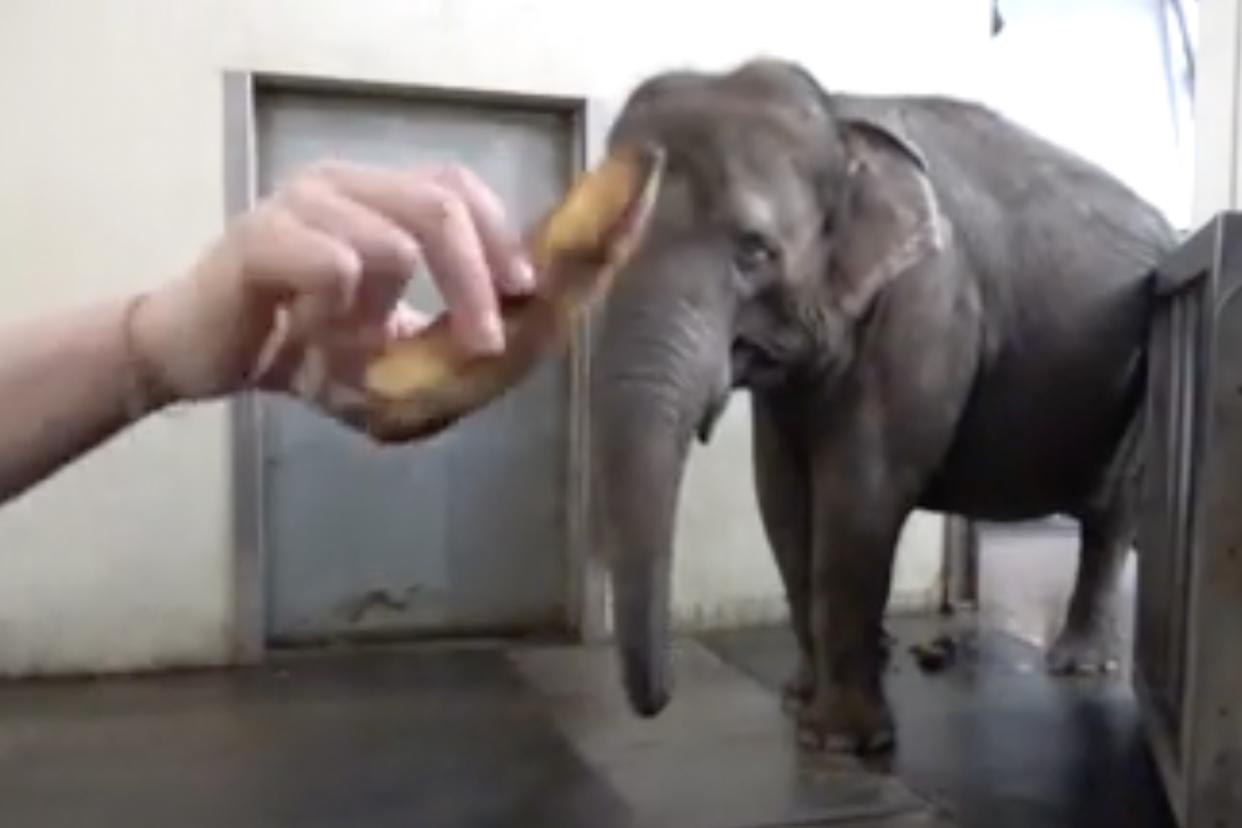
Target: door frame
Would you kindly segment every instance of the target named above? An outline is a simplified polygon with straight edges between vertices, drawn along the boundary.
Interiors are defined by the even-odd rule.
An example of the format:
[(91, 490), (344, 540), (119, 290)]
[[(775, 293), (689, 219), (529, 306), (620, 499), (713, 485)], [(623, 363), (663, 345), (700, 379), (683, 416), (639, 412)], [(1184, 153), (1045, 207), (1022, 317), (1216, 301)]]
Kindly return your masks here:
[[(439, 86), (316, 75), (227, 70), (223, 74), (223, 204), (226, 223), (256, 202), (258, 175), (256, 109), (259, 94), (270, 89), (334, 94), (369, 94), (434, 102), (469, 103), (552, 112), (568, 116), (573, 131), (570, 177), (598, 162), (604, 150), (607, 125), (600, 102), (584, 97)], [(266, 603), (269, 551), (266, 547), (265, 470), (263, 438), (264, 408), (259, 393), (242, 393), (229, 402), (233, 569), (232, 584), (233, 660), (242, 663), (260, 663), (267, 652)], [(581, 641), (598, 641), (607, 634), (607, 575), (602, 562), (592, 553), (590, 537), (589, 399), (592, 319), (587, 318), (572, 338), (568, 352), (569, 392), (565, 545), (567, 631)]]

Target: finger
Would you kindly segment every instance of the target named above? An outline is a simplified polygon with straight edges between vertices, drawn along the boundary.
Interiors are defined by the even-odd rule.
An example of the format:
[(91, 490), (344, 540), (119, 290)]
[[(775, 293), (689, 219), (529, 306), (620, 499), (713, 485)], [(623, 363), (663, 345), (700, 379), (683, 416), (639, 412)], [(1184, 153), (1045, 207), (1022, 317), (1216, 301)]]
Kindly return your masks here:
[(424, 328), (431, 322), (431, 317), (415, 309), (406, 302), (399, 302), (393, 310), (388, 320), (387, 331), (389, 338), (394, 339), (409, 338)]
[(498, 309), (498, 300), (487, 259), (470, 213), (463, 200), (452, 191), (427, 179), (405, 174), (389, 174), (358, 166), (346, 166), (337, 164), (325, 172), (344, 194), (388, 216), (414, 235), (447, 306), (453, 330), (467, 346), (481, 353), (494, 353), (503, 349), (504, 336)]
[(512, 228), (501, 200), (479, 177), (464, 167), (449, 166), (432, 171), (433, 180), (456, 193), (465, 202), (475, 224), (491, 269), (501, 289), (512, 295), (529, 294), (535, 287), (534, 274), (517, 234)]
[(362, 270), (362, 263), (356, 252), (348, 245), (303, 223), (282, 206), (268, 201), (242, 219), (238, 231), (242, 273), (256, 285), (286, 297), (313, 296), (317, 305), (336, 310), (347, 310), (352, 304)]
[(306, 224), (349, 245), (361, 257), (363, 268), (362, 279), (355, 298), (354, 313), (361, 320), (384, 321), (398, 301), (419, 258), (419, 248), (413, 237), (396, 223), (361, 204), (351, 201), (325, 183), (312, 177), (289, 188), (284, 197), (291, 210)]
[(395, 341), (410, 338), (431, 323), (431, 317), (414, 309), (402, 301), (394, 309), (384, 324), (368, 324), (355, 327), (354, 332), (357, 341), (362, 348), (374, 353), (378, 353)]
[(471, 347), (482, 353), (495, 353), (504, 349), (504, 333), (499, 311), (495, 284), (480, 240), (464, 203), (447, 191), (427, 187), (425, 191), (424, 214), (427, 228), (421, 236), (425, 259), (448, 308), (450, 323), (458, 336)]

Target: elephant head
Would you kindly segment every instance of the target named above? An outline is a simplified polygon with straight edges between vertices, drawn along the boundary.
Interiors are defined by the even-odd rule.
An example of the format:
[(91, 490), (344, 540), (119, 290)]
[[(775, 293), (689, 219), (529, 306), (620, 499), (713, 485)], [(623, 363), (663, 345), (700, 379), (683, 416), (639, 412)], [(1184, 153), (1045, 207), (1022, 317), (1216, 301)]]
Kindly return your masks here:
[(807, 381), (826, 388), (849, 367), (857, 331), (888, 284), (940, 244), (936, 205), (921, 153), (895, 125), (847, 112), (800, 66), (758, 59), (726, 73), (671, 72), (653, 77), (634, 90), (613, 127), (610, 143), (648, 142), (666, 152), (665, 178), (644, 242), (619, 277), (601, 315), (592, 384), (592, 460), (597, 541), (612, 574), (615, 633), (628, 697), (639, 715), (656, 715), (671, 697), (667, 646), (674, 524), (685, 461), (695, 435), (705, 442), (732, 389), (770, 390)]

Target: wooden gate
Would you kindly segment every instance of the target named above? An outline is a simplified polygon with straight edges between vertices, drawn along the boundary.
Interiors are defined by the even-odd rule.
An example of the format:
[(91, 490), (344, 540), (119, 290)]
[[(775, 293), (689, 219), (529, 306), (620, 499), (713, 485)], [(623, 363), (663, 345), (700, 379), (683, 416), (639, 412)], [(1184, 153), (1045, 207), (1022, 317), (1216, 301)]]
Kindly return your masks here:
[(1139, 588), (1134, 680), (1148, 734), (1174, 813), (1185, 828), (1242, 828), (1242, 612), (1242, 302), (1242, 214), (1220, 214), (1165, 260), (1154, 278), (1157, 306), (1150, 342), (1143, 517), (1139, 532)]

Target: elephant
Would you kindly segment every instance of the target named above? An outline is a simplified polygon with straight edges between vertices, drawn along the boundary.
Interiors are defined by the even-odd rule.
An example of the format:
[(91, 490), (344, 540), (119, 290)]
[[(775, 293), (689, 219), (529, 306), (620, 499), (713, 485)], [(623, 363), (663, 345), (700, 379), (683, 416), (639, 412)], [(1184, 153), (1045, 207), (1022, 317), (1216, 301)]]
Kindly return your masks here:
[(671, 69), (642, 78), (625, 99), (607, 136), (607, 147), (639, 143), (661, 148), (665, 173), (645, 237), (616, 279), (594, 325), (590, 400), (593, 537), (611, 580), (613, 633), (626, 695), (635, 715), (656, 717), (670, 700), (670, 585), (675, 519), (687, 457), (695, 441), (709, 442), (713, 425), (734, 391), (750, 396), (754, 479), (762, 527), (781, 579), (801, 662), (782, 697), (795, 715), (798, 740), (806, 750), (863, 754), (893, 748), (897, 730), (882, 685), (886, 656), (884, 621), (897, 543), (906, 518), (917, 509), (1003, 523), (1060, 514), (1078, 521), (1080, 542), (1077, 578), (1059, 637), (1046, 657), (1055, 673), (1097, 670), (1108, 663), (1120, 573), (1136, 532), (1152, 268), (1179, 240), (1164, 214), (1103, 169), (977, 101), (937, 95), (866, 95), (831, 91), (801, 62), (761, 55), (719, 70)]

